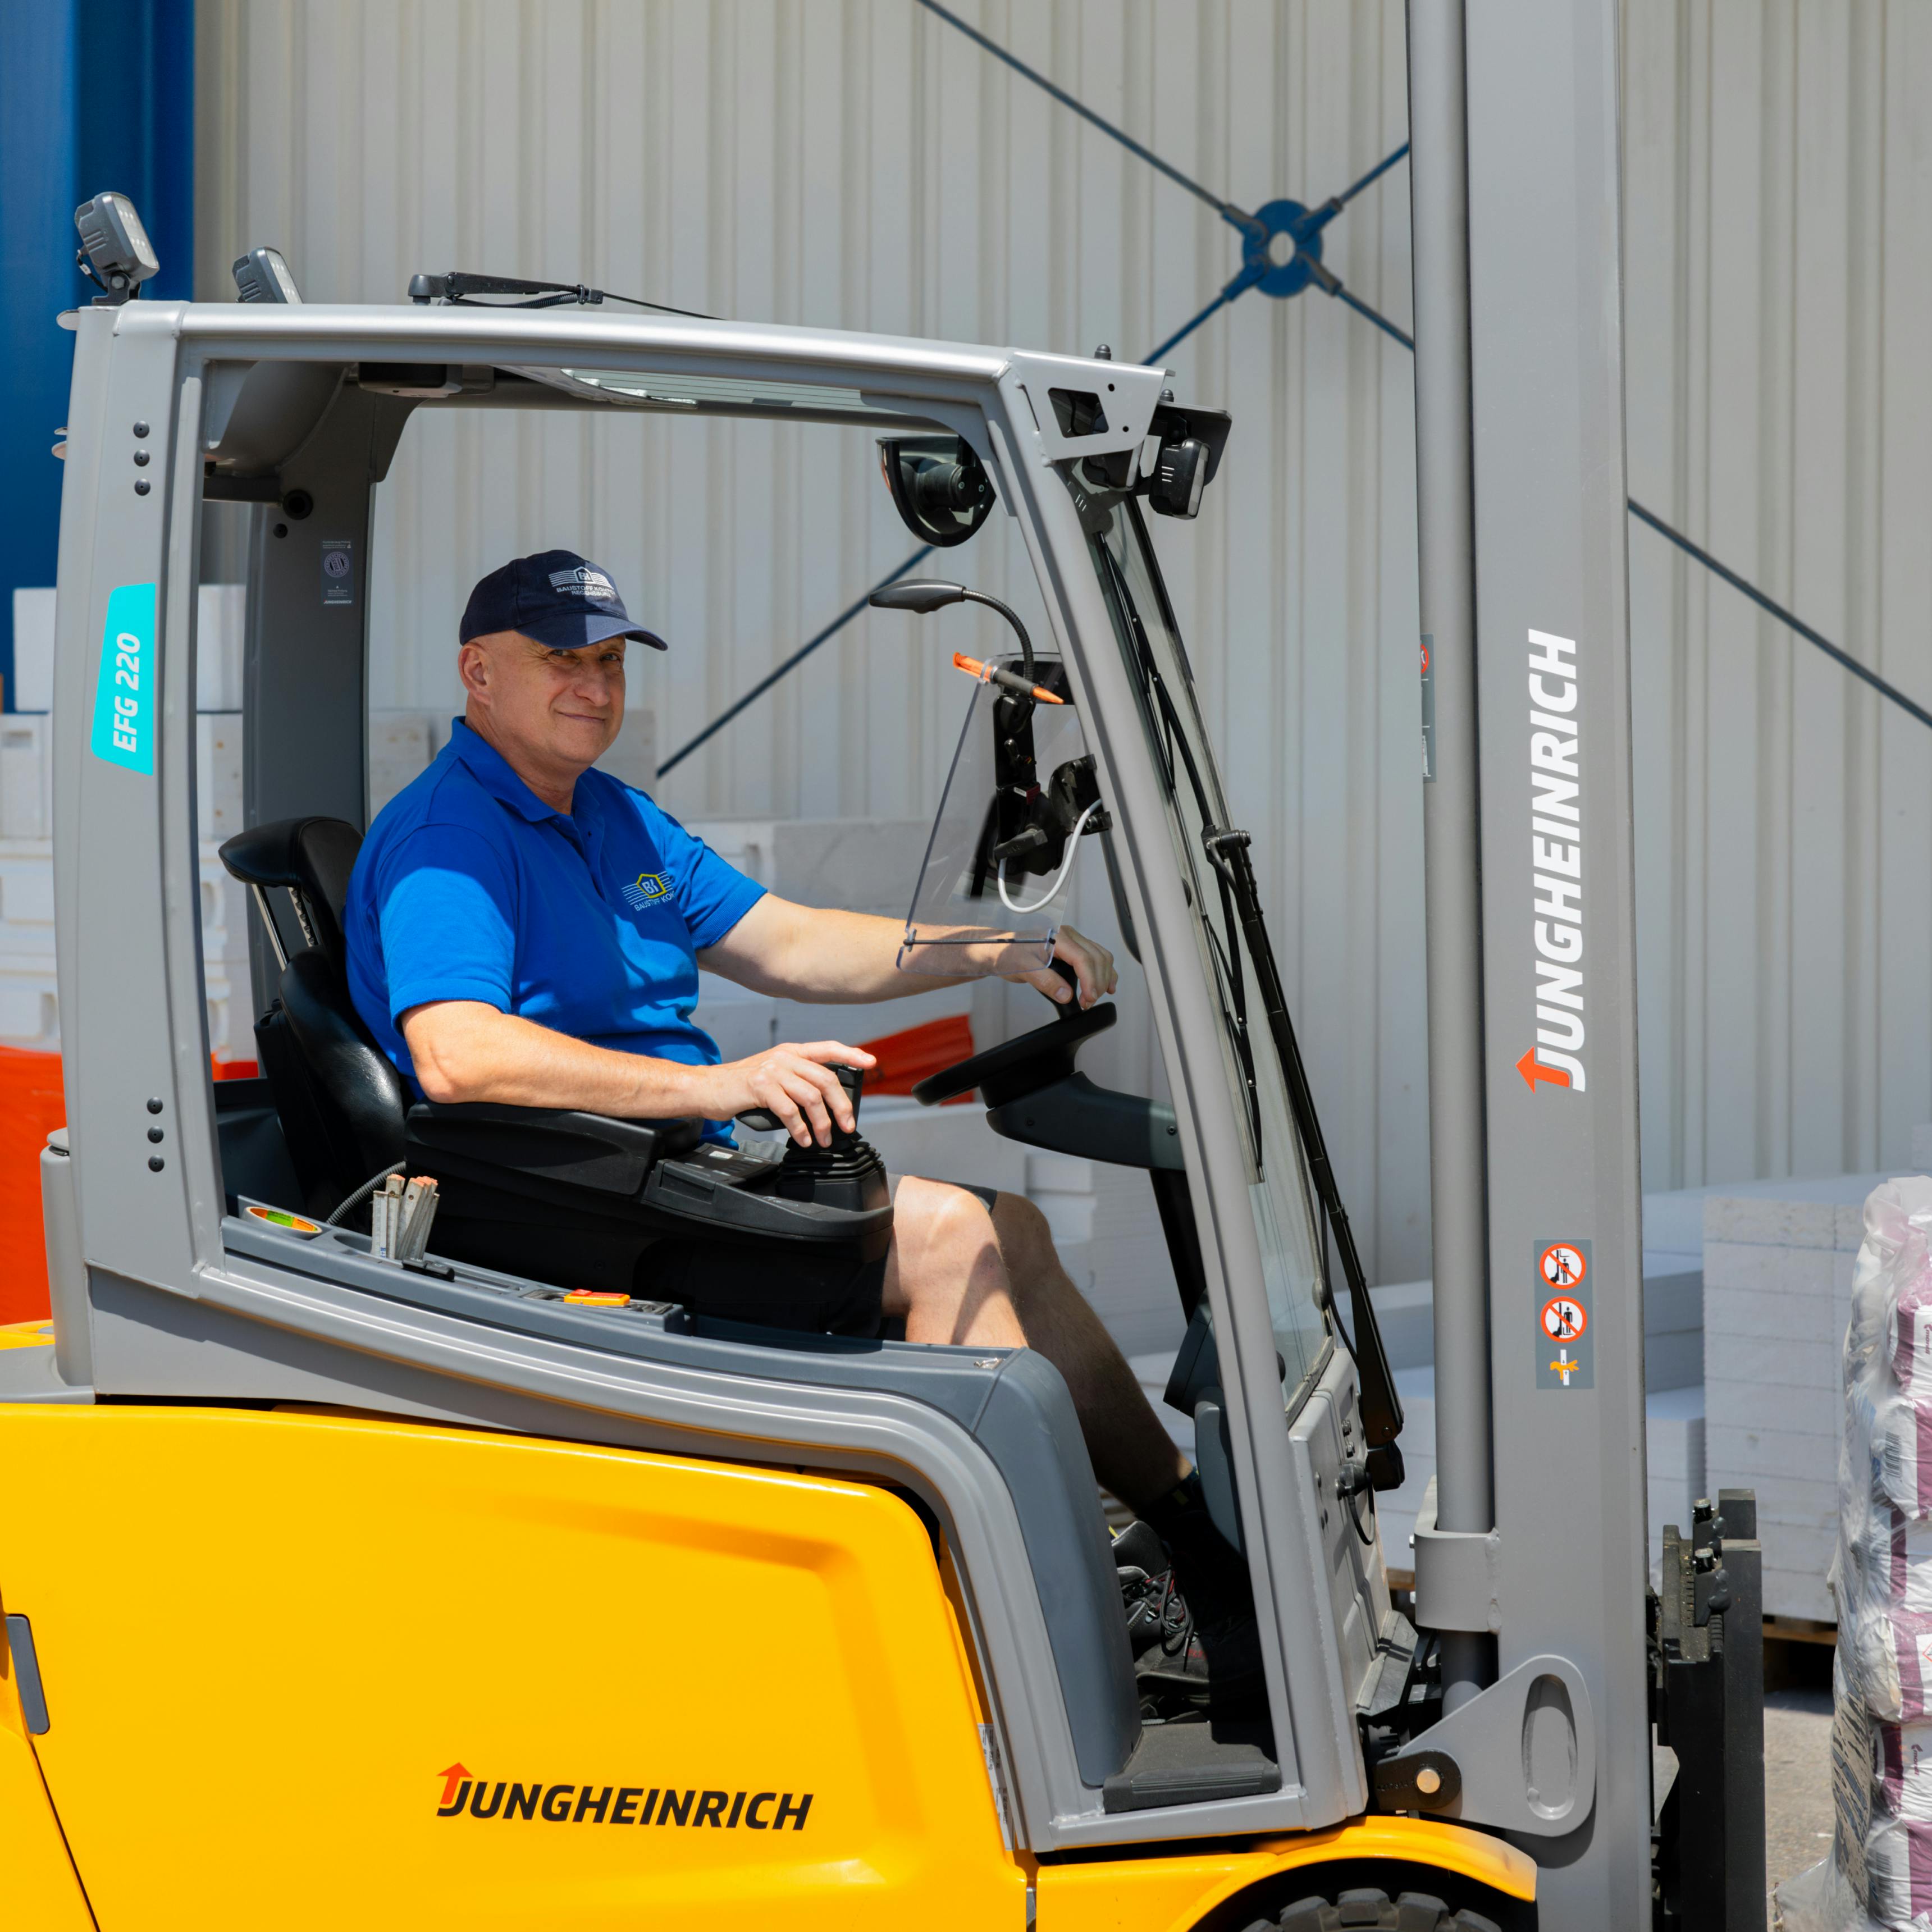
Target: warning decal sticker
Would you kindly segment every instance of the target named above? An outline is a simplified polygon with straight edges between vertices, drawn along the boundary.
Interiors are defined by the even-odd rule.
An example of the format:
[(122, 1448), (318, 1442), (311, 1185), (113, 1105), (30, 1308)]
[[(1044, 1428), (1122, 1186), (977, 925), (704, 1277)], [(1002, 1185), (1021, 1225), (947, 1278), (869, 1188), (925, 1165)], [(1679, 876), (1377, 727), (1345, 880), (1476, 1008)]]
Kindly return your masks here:
[(1566, 1243), (1553, 1243), (1544, 1248), (1539, 1258), (1539, 1271), (1544, 1281), (1551, 1288), (1568, 1288), (1580, 1283), (1587, 1271), (1587, 1262), (1576, 1245)]
[(1552, 1341), (1564, 1342), (1579, 1340), (1588, 1327), (1587, 1316), (1579, 1300), (1571, 1296), (1555, 1298), (1545, 1304), (1542, 1313), (1542, 1324), (1545, 1334)]
[(1594, 1337), (1592, 1320), (1594, 1283), (1590, 1282), (1591, 1243), (1574, 1240), (1543, 1240), (1534, 1244), (1532, 1292), (1535, 1312), (1536, 1387), (1562, 1390), (1594, 1388)]

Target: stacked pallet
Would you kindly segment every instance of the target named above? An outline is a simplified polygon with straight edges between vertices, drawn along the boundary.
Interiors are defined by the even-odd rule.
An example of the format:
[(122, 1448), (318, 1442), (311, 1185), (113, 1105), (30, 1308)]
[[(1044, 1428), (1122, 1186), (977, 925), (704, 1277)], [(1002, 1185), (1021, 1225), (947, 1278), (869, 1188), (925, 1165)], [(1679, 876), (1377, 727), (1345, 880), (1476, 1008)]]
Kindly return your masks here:
[[(1836, 1827), (1828, 1859), (1779, 1892), (1780, 1923), (1793, 1927), (1870, 1924), (1914, 1932), (1932, 1920), (1932, 1180), (1914, 1175), (1881, 1185), (1856, 1214), (1862, 1240), (1846, 1274), (1844, 1336), (1832, 1402), (1842, 1424), (1843, 1447), (1834, 1487), (1834, 1583), (1839, 1628), (1834, 1673), (1833, 1780)], [(1796, 1297), (1807, 1304), (1815, 1298), (1803, 1280)], [(1752, 1221), (1742, 1232), (1761, 1235), (1765, 1229)]]
[(1863, 1234), (1863, 1202), (1884, 1177), (1867, 1174), (1814, 1182), (1780, 1181), (1706, 1195), (1704, 1215), (1706, 1443), (1710, 1486), (1754, 1490), (1763, 1556), (1763, 1604), (1766, 1613), (1834, 1622), (1838, 1611), (1826, 1579), (1838, 1543), (1838, 1450), (1843, 1426), (1841, 1351), (1850, 1312), (1852, 1270)]

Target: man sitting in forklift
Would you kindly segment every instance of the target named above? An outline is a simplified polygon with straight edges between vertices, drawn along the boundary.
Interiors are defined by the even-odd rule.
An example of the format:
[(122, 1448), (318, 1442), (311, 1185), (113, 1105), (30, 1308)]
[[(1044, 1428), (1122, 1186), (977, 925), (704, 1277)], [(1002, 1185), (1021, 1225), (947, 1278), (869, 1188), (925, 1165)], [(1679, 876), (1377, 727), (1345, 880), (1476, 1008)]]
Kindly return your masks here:
[[(636, 1119), (702, 1117), (719, 1140), (735, 1114), (767, 1109), (802, 1147), (855, 1129), (853, 1106), (832, 1068), (869, 1066), (872, 1056), (836, 1040), (782, 1046), (730, 1064), (692, 1020), (700, 967), (764, 994), (830, 1003), (879, 1000), (931, 986), (897, 970), (901, 930), (892, 920), (785, 902), (737, 872), (640, 791), (596, 769), (623, 724), (627, 640), (663, 650), (663, 640), (632, 622), (609, 576), (572, 551), (518, 558), (477, 584), (460, 622), (458, 663), (466, 706), (440, 756), (376, 817), (355, 863), (345, 920), (352, 994), (362, 1017), (402, 1076), (428, 1100), (576, 1108)], [(1260, 1694), (1259, 1653), (1244, 1566), (1210, 1520), (1196, 1478), (1159, 1421), (1118, 1348), (1061, 1267), (1043, 1215), (1024, 1197), (909, 1176), (896, 1180), (892, 1244), (883, 1262), (772, 1264), (754, 1250), (706, 1240), (664, 1239), (648, 1250), (649, 1292), (719, 1317), (795, 1329), (874, 1333), (881, 1315), (902, 1318), (908, 1341), (1038, 1349), (1066, 1378), (1099, 1480), (1136, 1510), (1175, 1553), (1196, 1616), (1172, 1668), (1211, 1682), (1217, 1708)], [(1078, 991), (1046, 968), (1011, 972), (1056, 1000), (1090, 1004), (1116, 985), (1108, 950), (1063, 926), (1054, 952), (1078, 976)]]

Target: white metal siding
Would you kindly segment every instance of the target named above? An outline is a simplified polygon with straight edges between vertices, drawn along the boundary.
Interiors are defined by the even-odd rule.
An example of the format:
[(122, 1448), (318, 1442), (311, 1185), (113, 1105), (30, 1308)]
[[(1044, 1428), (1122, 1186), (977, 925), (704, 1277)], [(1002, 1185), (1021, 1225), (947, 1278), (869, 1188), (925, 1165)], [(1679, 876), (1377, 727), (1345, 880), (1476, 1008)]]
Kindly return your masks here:
[[(246, 244), (282, 246), (310, 299), (399, 300), (412, 270), (461, 266), (601, 285), (734, 315), (1137, 356), (1195, 312), (1240, 265), (1232, 229), (908, 0), (202, 0), (198, 290), (226, 299), (230, 260)], [(1906, 687), (1931, 697), (1932, 22), (1909, 4), (1628, 4), (1626, 230), (1630, 470), (1635, 493)], [(1250, 293), (1172, 356), (1183, 395), (1231, 407), (1236, 430), (1200, 522), (1159, 532), (1242, 818), (1249, 824), (1332, 1146), (1376, 1278), (1427, 1271), (1412, 433), (1408, 356), (1318, 292), (1285, 303)], [(1926, 850), (1932, 819), (1932, 737), (1633, 526), (1646, 1187), (1902, 1161), (1910, 1126), (1932, 1115)], [(415, 423), (386, 494), (376, 560), (377, 704), (453, 703), (449, 638), (469, 584), (507, 554), (557, 542), (595, 555), (676, 648), (638, 681), (668, 752), (910, 552), (858, 432), (790, 427), (466, 418)], [(1406, 128), (1401, 5), (1337, 0), (956, 0), (985, 31), (1211, 188), (1243, 203), (1326, 198), (1402, 141)], [(862, 619), (664, 784), (681, 814), (904, 817), (931, 810), (964, 695), (930, 628), (970, 649), (975, 619)], [(1328, 259), (1352, 289), (1407, 325), (1406, 170), (1396, 170), (1330, 229)], [(1000, 519), (956, 560), (972, 583), (1036, 608), (1023, 562)]]
[[(1630, 471), (1633, 493), (1924, 704), (1932, 687), (1932, 16), (1897, 0), (1892, 4), (1633, 6), (1626, 20), (1626, 256)], [(1932, 934), (1926, 886), (1932, 822), (1932, 735), (1643, 529), (1632, 526), (1646, 1185), (1696, 1185), (1756, 1176), (1868, 1170), (1907, 1160), (1910, 1126), (1932, 1116)]]

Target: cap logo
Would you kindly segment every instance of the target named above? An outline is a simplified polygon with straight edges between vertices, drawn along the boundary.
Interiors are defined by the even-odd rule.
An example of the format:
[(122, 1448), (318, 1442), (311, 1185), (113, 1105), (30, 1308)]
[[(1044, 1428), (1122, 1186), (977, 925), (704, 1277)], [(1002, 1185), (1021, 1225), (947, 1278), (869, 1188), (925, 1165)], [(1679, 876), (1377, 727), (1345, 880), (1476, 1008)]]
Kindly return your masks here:
[(600, 602), (617, 602), (617, 592), (609, 577), (592, 566), (580, 566), (575, 568), (551, 573), (548, 580), (553, 589), (559, 592), (578, 594)]

